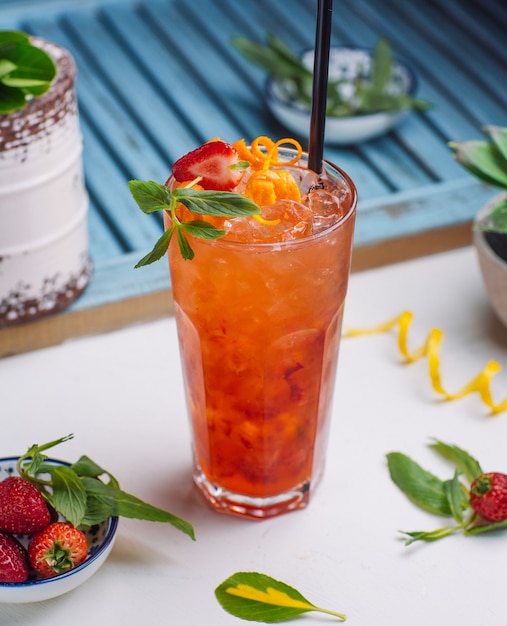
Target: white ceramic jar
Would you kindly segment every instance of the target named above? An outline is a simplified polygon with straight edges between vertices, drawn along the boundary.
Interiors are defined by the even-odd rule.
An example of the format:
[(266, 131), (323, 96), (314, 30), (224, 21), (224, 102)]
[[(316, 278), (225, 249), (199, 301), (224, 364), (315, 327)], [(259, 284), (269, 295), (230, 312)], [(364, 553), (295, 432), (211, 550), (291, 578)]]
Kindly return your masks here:
[(87, 224), (88, 198), (83, 179), (82, 156), (82, 140), (74, 84), (77, 69), (73, 59), (67, 50), (45, 40), (34, 38), (33, 43), (47, 51), (57, 63), (58, 73), (49, 91), (28, 103), (25, 109), (0, 117), (0, 328), (32, 320), (63, 309), (77, 298), (89, 282), (91, 275), (91, 264), (88, 251), (88, 229)]

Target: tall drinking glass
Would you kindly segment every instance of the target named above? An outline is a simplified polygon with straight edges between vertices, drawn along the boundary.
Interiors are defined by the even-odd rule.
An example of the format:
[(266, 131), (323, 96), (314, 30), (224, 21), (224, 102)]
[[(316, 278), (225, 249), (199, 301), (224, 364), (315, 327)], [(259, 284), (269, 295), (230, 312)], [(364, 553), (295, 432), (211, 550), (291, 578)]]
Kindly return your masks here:
[[(354, 184), (344, 172), (327, 161), (322, 183), (306, 168), (305, 154), (297, 166), (288, 168), (299, 183), (304, 206), (295, 206), (296, 215), (289, 233), (274, 221), (261, 222), (252, 218), (233, 218), (225, 226), (231, 230), (225, 237), (212, 241), (189, 237), (195, 256), (191, 261), (182, 258), (174, 237), (169, 248), (169, 261), (187, 403), (192, 432), (195, 483), (214, 509), (253, 518), (266, 518), (306, 506), (323, 471), (351, 255), (357, 195)], [(292, 150), (279, 151), (291, 159)]]

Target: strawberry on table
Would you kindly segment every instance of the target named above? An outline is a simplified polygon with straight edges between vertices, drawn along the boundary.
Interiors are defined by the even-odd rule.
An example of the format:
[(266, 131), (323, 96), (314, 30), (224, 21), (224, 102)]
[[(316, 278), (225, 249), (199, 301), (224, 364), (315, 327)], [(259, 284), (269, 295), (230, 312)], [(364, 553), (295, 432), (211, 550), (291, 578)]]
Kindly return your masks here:
[(31, 535), (38, 532), (50, 522), (50, 513), (41, 492), (29, 481), (19, 476), (10, 476), (0, 482), (0, 530), (22, 535)]
[(86, 537), (82, 531), (66, 522), (56, 522), (47, 526), (30, 540), (28, 548), (28, 556), (30, 564), (37, 573), (45, 578), (60, 574), (80, 564), (86, 559), (88, 552), (88, 545)]
[(0, 582), (24, 582), (28, 576), (28, 564), (26, 551), (17, 539), (7, 533), (0, 531)]
[(492, 522), (500, 522), (507, 519), (507, 475), (499, 472), (490, 472), (481, 475), (472, 482), (470, 490), (470, 503), (475, 512), (485, 519)]
[(220, 140), (215, 140), (204, 144), (188, 153), (175, 162), (172, 169), (173, 176), (179, 182), (193, 180), (198, 177), (202, 177), (199, 183), (204, 190), (213, 190), (230, 191), (238, 185), (244, 175), (244, 162), (240, 161), (238, 152), (232, 145)]

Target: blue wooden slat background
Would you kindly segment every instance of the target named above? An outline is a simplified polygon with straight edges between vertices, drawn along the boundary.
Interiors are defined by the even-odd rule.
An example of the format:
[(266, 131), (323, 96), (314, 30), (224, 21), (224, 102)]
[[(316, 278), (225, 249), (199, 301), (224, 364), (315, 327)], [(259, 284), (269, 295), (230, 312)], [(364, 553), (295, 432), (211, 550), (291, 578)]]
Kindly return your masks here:
[[(229, 42), (236, 34), (261, 40), (271, 31), (297, 51), (313, 46), (316, 1), (312, 0), (121, 0), (0, 0), (0, 29), (15, 28), (50, 39), (72, 51), (78, 66), (77, 90), (84, 141), (84, 167), (90, 199), (90, 245), (96, 273), (85, 293), (70, 307), (69, 312), (83, 311), (170, 288), (165, 263), (134, 271), (134, 262), (148, 251), (162, 230), (159, 216), (146, 217), (136, 208), (127, 187), (130, 178), (165, 180), (176, 157), (216, 135), (228, 141), (265, 134), (278, 138), (288, 133), (273, 119), (263, 102), (265, 74), (238, 54)], [(483, 124), (507, 125), (507, 4), (502, 0), (335, 0), (331, 43), (372, 47), (381, 35), (389, 38), (397, 55), (409, 63), (417, 74), (420, 95), (436, 105), (425, 113), (412, 113), (398, 129), (374, 141), (350, 147), (326, 146), (325, 156), (343, 167), (354, 178), (360, 194), (355, 250), (366, 250), (426, 233), (468, 224), (480, 205), (495, 192), (479, 185), (453, 161), (447, 142), (480, 137)], [(378, 263), (373, 253), (365, 265)]]

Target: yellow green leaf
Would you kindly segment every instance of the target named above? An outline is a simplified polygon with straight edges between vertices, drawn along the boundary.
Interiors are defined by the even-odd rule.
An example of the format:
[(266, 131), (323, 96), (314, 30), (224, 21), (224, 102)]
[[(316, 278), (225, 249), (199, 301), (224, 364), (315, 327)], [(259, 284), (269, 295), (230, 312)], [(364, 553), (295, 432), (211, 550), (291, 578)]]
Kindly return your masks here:
[(290, 620), (306, 612), (313, 611), (325, 613), (336, 617), (342, 621), (346, 619), (345, 615), (315, 606), (295, 589), (288, 585), (267, 575), (254, 572), (238, 572), (230, 577), (217, 587), (215, 593), (218, 601), (226, 611), (242, 619), (267, 623), (275, 623)]

